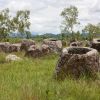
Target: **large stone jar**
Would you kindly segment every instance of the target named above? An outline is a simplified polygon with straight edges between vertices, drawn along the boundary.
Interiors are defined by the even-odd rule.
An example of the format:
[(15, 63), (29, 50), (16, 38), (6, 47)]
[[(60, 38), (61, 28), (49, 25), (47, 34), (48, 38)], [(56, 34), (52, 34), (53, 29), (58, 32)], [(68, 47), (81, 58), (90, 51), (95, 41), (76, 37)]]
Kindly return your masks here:
[(74, 78), (78, 78), (85, 75), (87, 77), (96, 78), (97, 76), (97, 72), (98, 72), (100, 68), (99, 61), (99, 55), (97, 51), (97, 50), (91, 48), (85, 47), (67, 47), (69, 48), (64, 48), (61, 55), (59, 59), (56, 67), (55, 74), (56, 79), (62, 80), (66, 78), (65, 77), (69, 76)]
[(97, 49), (100, 53), (100, 39), (93, 39), (91, 46), (91, 48)]

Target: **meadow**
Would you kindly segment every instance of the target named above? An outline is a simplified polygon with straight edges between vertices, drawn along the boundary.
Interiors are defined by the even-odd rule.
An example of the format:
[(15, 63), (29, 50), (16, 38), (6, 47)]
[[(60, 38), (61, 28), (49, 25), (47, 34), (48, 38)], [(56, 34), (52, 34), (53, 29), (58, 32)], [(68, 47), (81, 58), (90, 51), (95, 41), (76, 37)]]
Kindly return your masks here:
[(62, 81), (58, 81), (54, 79), (53, 80), (53, 76), (56, 64), (59, 57), (58, 55), (54, 54), (53, 54), (38, 58), (35, 59), (29, 58), (24, 57), (24, 53), (13, 53), (19, 56), (24, 59), (22, 61), (14, 62), (5, 62), (5, 56), (8, 55), (4, 53), (0, 53), (0, 100), (100, 100), (100, 80), (98, 79), (94, 81), (95, 80), (88, 80), (83, 78), (76, 80), (74, 80), (70, 78), (66, 78), (66, 80)]

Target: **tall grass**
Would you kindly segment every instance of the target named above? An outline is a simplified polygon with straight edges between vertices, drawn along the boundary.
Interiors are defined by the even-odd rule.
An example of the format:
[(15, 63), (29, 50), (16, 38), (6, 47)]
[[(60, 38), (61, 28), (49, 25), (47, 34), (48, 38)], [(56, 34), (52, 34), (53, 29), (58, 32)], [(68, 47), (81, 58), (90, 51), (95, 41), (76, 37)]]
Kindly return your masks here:
[(18, 62), (11, 62), (7, 63), (5, 62), (4, 57), (7, 55), (2, 53), (1, 55), (0, 53), (0, 62), (2, 62), (3, 60), (3, 63), (0, 63), (0, 100), (100, 100), (100, 82), (99, 80), (93, 81), (81, 79), (79, 80), (75, 80), (69, 79), (69, 78), (62, 82), (59, 82), (53, 79), (53, 75), (58, 57), (57, 55), (51, 55), (35, 59), (27, 58), (24, 57), (20, 53), (16, 55), (18, 55), (24, 58), (23, 59), (22, 61)]

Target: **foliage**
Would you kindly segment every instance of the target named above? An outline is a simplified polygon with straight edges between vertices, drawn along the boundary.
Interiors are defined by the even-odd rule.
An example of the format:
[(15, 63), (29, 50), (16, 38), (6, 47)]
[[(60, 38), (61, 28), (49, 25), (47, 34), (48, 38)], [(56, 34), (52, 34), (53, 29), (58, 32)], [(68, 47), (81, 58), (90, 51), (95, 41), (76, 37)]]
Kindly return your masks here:
[(95, 25), (88, 23), (90, 24), (86, 25), (84, 29), (82, 30), (88, 34), (88, 36), (89, 40), (93, 40), (92, 39), (97, 37), (100, 36), (100, 25), (99, 27), (100, 24)]
[(62, 35), (66, 33), (71, 33), (73, 38), (73, 30), (75, 25), (79, 24), (78, 19), (78, 10), (75, 6), (71, 6), (68, 8), (64, 8), (64, 9), (61, 13), (61, 15), (64, 19), (61, 27), (61, 31)]
[(0, 39), (5, 38), (6, 38), (11, 31), (10, 27), (11, 28), (10, 22), (9, 9), (5, 9), (1, 11), (0, 12)]
[(25, 34), (26, 34), (28, 38), (28, 34), (30, 34), (29, 30), (30, 24), (29, 19), (30, 11), (26, 10), (24, 11), (20, 10), (22, 11), (17, 11), (17, 13), (15, 17), (13, 18), (13, 22), (16, 29), (17, 33), (21, 33), (22, 35)]
[(3, 38), (7, 38), (7, 35), (8, 37), (11, 33), (15, 32), (19, 33), (23, 35), (24, 35), (28, 36), (26, 37), (29, 38), (31, 33), (30, 33), (29, 29), (30, 25), (29, 19), (30, 11), (26, 10), (22, 11), (24, 10), (19, 11), (18, 10), (15, 16), (16, 17), (12, 17), (9, 13), (10, 12), (8, 8), (7, 9), (1, 10), (0, 13), (0, 38), (2, 39)]

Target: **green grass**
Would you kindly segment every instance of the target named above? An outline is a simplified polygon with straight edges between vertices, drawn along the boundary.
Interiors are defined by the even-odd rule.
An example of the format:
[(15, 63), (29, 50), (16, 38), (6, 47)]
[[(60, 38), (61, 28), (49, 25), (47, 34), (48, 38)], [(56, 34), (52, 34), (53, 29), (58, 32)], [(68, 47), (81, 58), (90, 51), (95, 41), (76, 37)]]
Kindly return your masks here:
[(14, 62), (6, 63), (4, 57), (5, 59), (6, 54), (2, 53), (0, 55), (0, 100), (100, 100), (100, 81), (98, 80), (95, 81), (82, 79), (78, 80), (73, 80), (69, 79), (69, 78), (62, 82), (59, 82), (53, 79), (53, 75), (57, 61), (58, 57), (57, 55), (51, 55), (35, 59), (27, 58), (23, 57), (24, 54), (18, 53), (17, 55), (21, 56), (23, 59), (23, 61), (18, 62)]
[(20, 38), (7, 38), (0, 40), (0, 42), (6, 42), (15, 43), (19, 43), (23, 40)]

